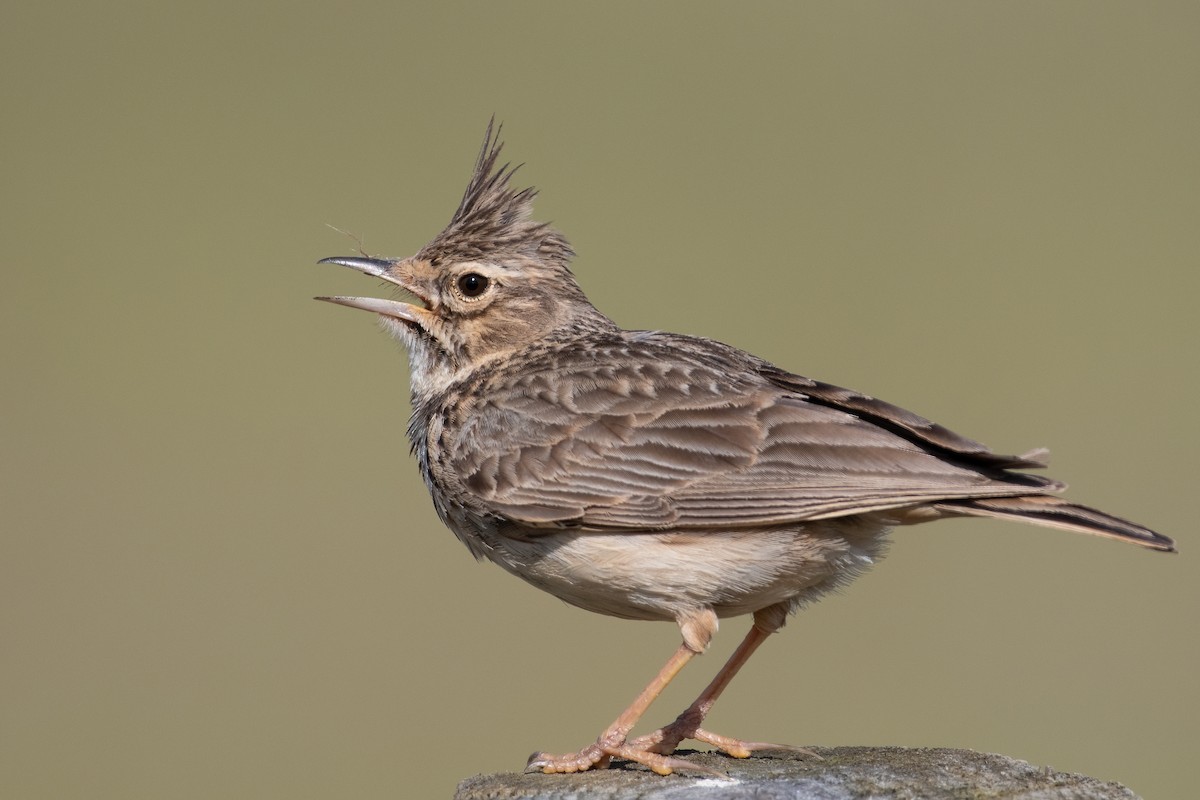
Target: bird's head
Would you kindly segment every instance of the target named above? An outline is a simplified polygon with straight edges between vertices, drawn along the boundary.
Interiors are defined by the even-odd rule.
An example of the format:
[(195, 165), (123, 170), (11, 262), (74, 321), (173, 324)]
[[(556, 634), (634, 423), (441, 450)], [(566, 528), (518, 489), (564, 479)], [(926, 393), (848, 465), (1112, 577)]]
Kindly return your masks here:
[(392, 283), (417, 303), (375, 298), (337, 296), (316, 298), (378, 314), (385, 328), (408, 348), (415, 391), (434, 390), (489, 360), (516, 352), (553, 336), (614, 326), (590, 304), (568, 267), (574, 252), (564, 236), (548, 224), (531, 221), (534, 188), (514, 189), (509, 185), (516, 168), (496, 165), (503, 144), (490, 122), (471, 180), (448, 226), (415, 255), (401, 259), (330, 257), (319, 262), (344, 265)]

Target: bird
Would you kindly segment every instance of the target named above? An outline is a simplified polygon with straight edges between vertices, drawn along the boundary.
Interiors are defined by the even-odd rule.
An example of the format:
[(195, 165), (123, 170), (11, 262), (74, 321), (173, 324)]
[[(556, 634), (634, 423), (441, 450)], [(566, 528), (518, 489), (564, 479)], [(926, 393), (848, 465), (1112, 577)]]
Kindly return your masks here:
[[(723, 736), (702, 727), (709, 710), (746, 661), (796, 610), (853, 580), (882, 557), (893, 528), (947, 518), (999, 518), (1130, 542), (1155, 551), (1175, 552), (1174, 540), (1131, 521), (1059, 498), (1065, 484), (1027, 471), (1046, 467), (1046, 449), (1005, 456), (912, 412), (862, 393), (794, 374), (748, 352), (712, 339), (653, 330), (623, 330), (589, 301), (570, 267), (575, 252), (560, 230), (532, 218), (536, 189), (514, 187), (515, 165), (500, 162), (502, 129), (491, 119), (467, 186), (449, 224), (418, 252), (407, 258), (331, 257), (318, 262), (344, 266), (394, 285), (398, 299), (325, 295), (316, 299), (373, 313), (408, 353), (412, 412), (406, 433), (439, 518), (472, 553), (575, 607), (621, 619), (675, 621), (683, 640), (653, 679), (597, 738), (574, 753), (530, 755), (525, 770), (561, 774), (608, 767), (615, 758), (635, 762), (655, 772), (710, 771), (674, 754), (681, 742), (693, 739), (740, 758), (778, 745)], [(751, 614), (751, 629), (700, 696), (669, 724), (639, 737), (630, 734), (659, 693), (693, 657), (706, 651), (721, 619)]]

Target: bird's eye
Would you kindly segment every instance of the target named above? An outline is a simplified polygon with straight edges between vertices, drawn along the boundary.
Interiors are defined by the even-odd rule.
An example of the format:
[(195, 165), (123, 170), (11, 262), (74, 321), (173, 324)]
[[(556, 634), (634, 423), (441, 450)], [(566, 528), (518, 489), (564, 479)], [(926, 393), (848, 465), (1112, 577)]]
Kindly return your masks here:
[(468, 298), (475, 298), (480, 296), (488, 287), (489, 283), (489, 279), (476, 273), (468, 273), (458, 278), (457, 285), (464, 296)]

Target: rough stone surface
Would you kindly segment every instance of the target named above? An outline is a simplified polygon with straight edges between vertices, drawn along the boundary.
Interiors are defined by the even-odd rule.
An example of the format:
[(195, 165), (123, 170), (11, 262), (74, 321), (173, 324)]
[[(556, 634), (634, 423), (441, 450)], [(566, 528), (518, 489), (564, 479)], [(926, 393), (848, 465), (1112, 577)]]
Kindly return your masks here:
[(498, 774), (476, 776), (461, 782), (455, 800), (720, 800), (776, 800), (806, 798), (817, 800), (864, 800), (871, 797), (898, 800), (1139, 800), (1138, 796), (1122, 785), (1075, 774), (1057, 772), (1004, 756), (952, 749), (910, 749), (894, 747), (812, 748), (823, 760), (783, 751), (763, 751), (748, 759), (734, 759), (720, 754), (680, 751), (679, 756), (727, 774), (727, 780), (676, 773), (666, 777), (657, 776), (639, 765), (616, 761), (611, 769), (572, 775)]

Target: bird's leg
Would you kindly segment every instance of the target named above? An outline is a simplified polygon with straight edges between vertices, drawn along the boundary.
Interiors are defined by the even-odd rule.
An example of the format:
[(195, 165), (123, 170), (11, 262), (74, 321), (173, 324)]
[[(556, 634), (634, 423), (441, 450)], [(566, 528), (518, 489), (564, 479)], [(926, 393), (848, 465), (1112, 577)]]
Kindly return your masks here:
[(680, 646), (655, 677), (609, 727), (597, 738), (596, 742), (573, 754), (555, 755), (539, 752), (532, 755), (527, 764), (526, 771), (538, 770), (548, 773), (574, 772), (606, 767), (613, 756), (631, 759), (645, 764), (660, 774), (670, 774), (677, 760), (648, 751), (635, 753), (625, 745), (628, 734), (654, 700), (696, 652), (685, 643)]
[(707, 743), (732, 756), (739, 758), (749, 757), (754, 750), (783, 749), (820, 757), (805, 748), (761, 742), (749, 742), (716, 734), (699, 727), (713, 706), (733, 678), (765, 640), (782, 626), (786, 619), (787, 605), (768, 607), (755, 613), (753, 626), (730, 658), (696, 700), (669, 725), (629, 742), (627, 746), (664, 755), (670, 755), (685, 738)]
[(613, 757), (628, 759), (642, 764), (662, 775), (670, 774), (674, 769), (686, 769), (723, 775), (712, 770), (642, 747), (632, 746), (626, 742), (629, 733), (650, 705), (670, 682), (694, 656), (704, 651), (717, 625), (716, 616), (709, 610), (679, 622), (684, 635), (684, 641), (659, 672), (637, 697), (597, 739), (594, 743), (573, 754), (557, 755), (537, 752), (530, 756), (525, 771), (541, 771), (547, 773), (570, 773), (595, 768), (606, 768)]

